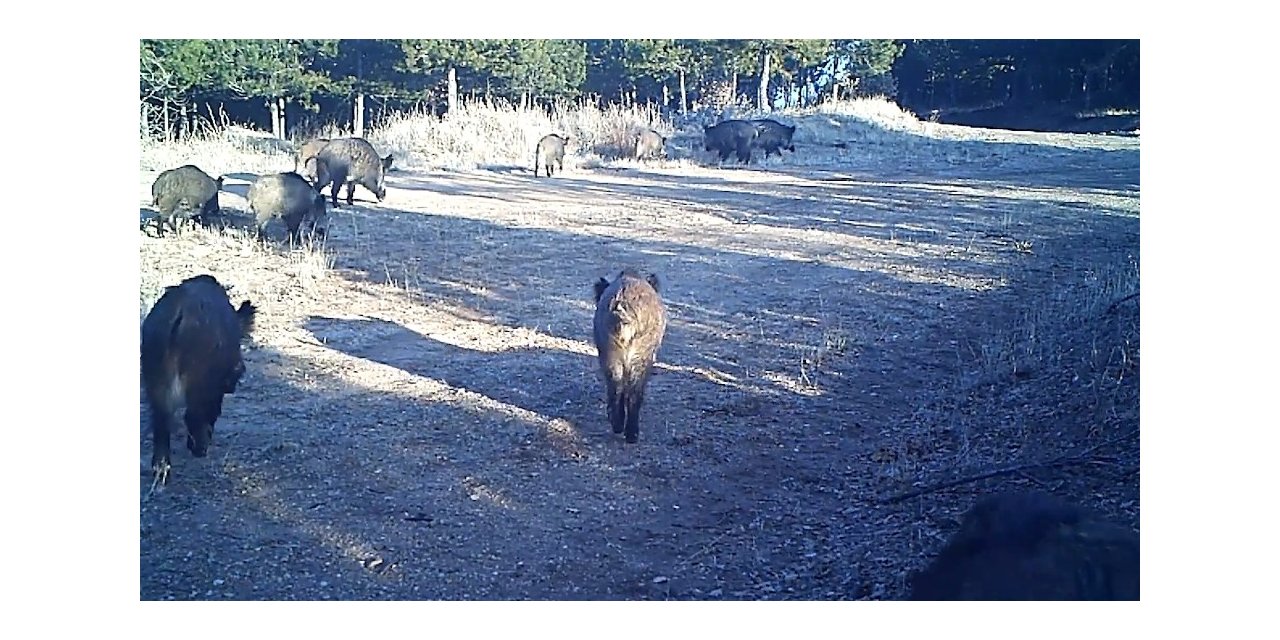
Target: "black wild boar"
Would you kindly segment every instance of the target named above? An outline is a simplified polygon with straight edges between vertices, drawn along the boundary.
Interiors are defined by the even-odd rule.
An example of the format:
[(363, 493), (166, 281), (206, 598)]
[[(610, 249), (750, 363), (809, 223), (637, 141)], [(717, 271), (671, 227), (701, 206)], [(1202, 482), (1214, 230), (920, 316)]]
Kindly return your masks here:
[(963, 516), (961, 526), (937, 557), (912, 579), (912, 600), (1139, 600), (1139, 537), (1136, 532), (1104, 521), (1042, 492), (1000, 494), (980, 500)]
[(665, 332), (667, 320), (666, 311), (659, 294), (659, 278), (655, 275), (643, 276), (633, 270), (624, 270), (611, 282), (602, 277), (594, 285), (596, 305), (593, 322), (594, 336), (601, 373), (605, 383), (609, 420), (614, 433), (624, 433), (625, 442), (634, 443), (638, 441), (639, 416), (647, 383)]
[(363, 186), (375, 195), (379, 203), (386, 198), (386, 190), (384, 185), (385, 173), (394, 160), (392, 154), (381, 159), (374, 148), (368, 141), (361, 138), (344, 138), (331, 140), (321, 148), (316, 157), (325, 165), (328, 175), (323, 182), (316, 180), (316, 192), (331, 184), (332, 205), (336, 208), (338, 204), (338, 192), (342, 185), (347, 185), (346, 201), (349, 206), (353, 204), (354, 187), (358, 184)]
[(327, 210), (325, 198), (297, 173), (268, 174), (259, 177), (250, 188), (248, 194), (249, 205), (254, 214), (259, 236), (264, 237), (267, 224), (273, 219), (281, 219), (287, 227), (289, 241), (301, 241), (302, 225), (306, 222), (308, 232), (317, 238), (323, 238), (326, 232), (327, 220)]
[(163, 234), (165, 222), (176, 232), (178, 219), (194, 218), (199, 220), (219, 213), (218, 194), (223, 185), (223, 177), (214, 179), (193, 164), (163, 171), (152, 184), (153, 203), (160, 213), (156, 218), (157, 234)]
[(636, 160), (640, 160), (650, 158), (660, 158), (665, 157), (665, 150), (666, 138), (657, 132), (651, 129), (645, 129), (637, 133), (634, 156)]
[(569, 140), (569, 136), (562, 136), (555, 134), (548, 134), (538, 142), (535, 154), (535, 177), (537, 177), (539, 168), (544, 168), (547, 177), (551, 177), (553, 173), (553, 165), (562, 171), (565, 146)]
[(739, 161), (745, 164), (750, 164), (752, 146), (759, 133), (758, 129), (752, 122), (740, 120), (728, 120), (709, 127), (704, 127), (704, 134), (705, 150), (719, 152), (720, 162), (728, 159), (729, 155), (735, 153)]
[(782, 124), (772, 120), (765, 119), (751, 120), (758, 130), (758, 135), (752, 145), (756, 148), (763, 149), (765, 159), (772, 153), (776, 153), (780, 158), (784, 149), (794, 153), (795, 149), (792, 140), (796, 127)]
[(181, 423), (186, 425), (188, 448), (195, 457), (205, 457), (212, 440), (214, 423), (220, 417), (224, 395), (234, 392), (245, 370), (241, 352), (242, 341), (252, 332), (256, 309), (248, 300), (244, 301), (237, 310), (233, 308), (223, 286), (211, 275), (199, 275), (167, 288), (146, 316), (141, 326), (141, 367), (144, 387), (150, 408), (153, 439), (152, 468), (155, 484), (165, 485), (170, 468), (170, 435)]

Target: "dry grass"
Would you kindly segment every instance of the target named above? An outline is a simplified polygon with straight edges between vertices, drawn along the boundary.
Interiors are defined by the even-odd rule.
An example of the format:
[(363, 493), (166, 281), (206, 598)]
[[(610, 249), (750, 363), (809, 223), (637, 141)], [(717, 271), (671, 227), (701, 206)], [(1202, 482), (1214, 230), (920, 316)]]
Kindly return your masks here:
[(332, 285), (332, 269), (335, 258), (332, 251), (308, 241), (293, 249), (271, 241), (263, 242), (252, 231), (243, 229), (212, 229), (188, 224), (178, 235), (169, 234), (161, 238), (144, 235), (141, 240), (140, 321), (166, 288), (198, 274), (211, 274), (226, 286), (233, 303), (246, 298), (270, 310), (259, 315), (254, 341), (266, 341), (271, 334), (290, 333), (290, 325), (312, 308), (315, 298)]
[[(996, 300), (1007, 300), (1003, 313), (984, 318), (986, 327), (971, 340), (958, 343), (955, 354), (957, 376), (953, 382), (919, 394), (918, 405), (899, 428), (904, 437), (882, 451), (885, 477), (891, 480), (886, 492), (1017, 464), (1046, 462), (1071, 456), (1092, 445), (1114, 441), (1086, 467), (1043, 468), (944, 491), (960, 502), (975, 499), (986, 486), (1028, 486), (1068, 495), (1089, 495), (1097, 507), (1137, 527), (1137, 488), (1132, 476), (1139, 467), (1139, 441), (1135, 436), (1139, 427), (1140, 329), (1138, 307), (1139, 279), (1137, 253), (1081, 252), (1074, 247), (1045, 255), (1028, 256), (1027, 261), (1070, 266), (1063, 275), (1049, 279), (1027, 273), (1013, 278)], [(1106, 490), (1096, 489), (1101, 478)]]
[(890, 99), (883, 97), (870, 97), (850, 100), (830, 101), (800, 112), (840, 116), (864, 122), (876, 128), (889, 131), (922, 131), (928, 129), (927, 124), (923, 122), (913, 113), (902, 108)]
[[(1091, 263), (1078, 266), (1076, 279), (1056, 281), (1046, 290), (1037, 292), (1030, 305), (1021, 309), (1006, 323), (993, 325), (983, 341), (971, 352), (961, 356), (965, 373), (961, 384), (966, 387), (1024, 378), (1038, 371), (1067, 369), (1076, 376), (1115, 380), (1124, 376), (1112, 372), (1117, 365), (1122, 369), (1138, 360), (1138, 329), (1135, 316), (1117, 341), (1115, 336), (1101, 337), (1100, 332), (1105, 331), (1105, 320), (1121, 303), (1135, 304), (1139, 288), (1138, 262), (1135, 256), (1120, 263)], [(1101, 341), (1115, 341), (1110, 352), (1098, 346)], [(1021, 243), (1014, 241), (1012, 248), (1023, 253)]]
[[(655, 166), (681, 168), (714, 162), (701, 145), (705, 115), (693, 114), (676, 122), (665, 119), (654, 107), (609, 105), (603, 108), (561, 102), (552, 111), (520, 107), (501, 100), (464, 101), (458, 109), (442, 118), (425, 111), (392, 114), (365, 135), (383, 154), (394, 153), (398, 168), (417, 170), (472, 170), (480, 168), (532, 168), (534, 147), (541, 137), (551, 132), (570, 136), (565, 166), (581, 168)], [(868, 148), (886, 147), (914, 163), (949, 166), (979, 162), (995, 166), (1018, 163), (1027, 153), (1021, 144), (971, 146), (968, 142), (1019, 142), (1022, 136), (1012, 132), (998, 132), (925, 122), (883, 97), (827, 102), (813, 108), (767, 113), (744, 107), (723, 114), (735, 118), (771, 118), (796, 126), (795, 143), (807, 147), (804, 153), (755, 160), (762, 166), (824, 166), (836, 161), (858, 165), (866, 161)], [(142, 140), (142, 169), (155, 171), (192, 162), (214, 176), (232, 172), (262, 173), (293, 170), (293, 144), (273, 138), (269, 134), (240, 127), (203, 131), (182, 143)], [(641, 164), (630, 160), (635, 132), (647, 126), (668, 137), (671, 154), (668, 161)], [(317, 129), (315, 136), (339, 137), (351, 134), (330, 123)]]
[[(1137, 290), (1136, 253), (1136, 140), (1119, 153), (1086, 153), (1092, 141), (1065, 137), (1076, 157), (1058, 153), (1053, 137), (990, 132), (961, 135), (941, 125), (896, 131), (873, 120), (906, 118), (870, 105), (775, 116), (799, 124), (808, 141), (800, 153), (744, 170), (707, 166), (692, 153), (640, 169), (606, 157), (626, 128), (652, 122), (642, 111), (566, 110), (561, 116), (479, 105), (444, 121), (413, 115), (369, 133), (381, 152), (412, 159), (389, 178), (389, 198), (331, 212), (329, 245), (292, 250), (233, 229), (142, 239), (140, 313), (171, 283), (207, 271), (261, 308), (248, 380), (226, 406), (211, 465), (181, 457), (170, 493), (143, 506), (143, 598), (678, 598), (682, 599), (883, 598), (902, 594), (902, 579), (947, 527), (946, 515), (968, 504), (950, 492), (883, 509), (872, 498), (971, 465), (1022, 459), (1039, 443), (1074, 446), (1136, 420), (1136, 299), (1108, 314), (1112, 301)], [(645, 409), (639, 447), (623, 447), (608, 433), (590, 339), (590, 282), (627, 263), (662, 274), (672, 319)], [(156, 171), (194, 160), (209, 173), (254, 173), (293, 167), (291, 155), (253, 132), (229, 131), (178, 145), (145, 145), (139, 195), (144, 207)], [(572, 180), (533, 180), (529, 168), (536, 139), (553, 127), (580, 139), (575, 162), (620, 170), (567, 172)], [(1136, 484), (1098, 472), (1064, 491), (1079, 495), (1136, 493)], [(219, 196), (223, 209), (243, 211), (243, 176)], [(688, 150), (701, 133), (690, 123), (672, 133)], [(860, 147), (823, 146), (852, 131)], [(1058, 174), (1105, 182), (1086, 189)], [(187, 559), (188, 548), (210, 549), (209, 558)], [(1076, 482), (1042, 475), (1021, 482)]]
[(569, 136), (570, 163), (586, 163), (626, 156), (630, 145), (628, 140), (638, 127), (652, 126), (662, 132), (672, 129), (653, 109), (642, 106), (627, 108), (616, 106), (599, 108), (561, 103), (550, 114), (541, 109), (524, 108), (499, 100), (489, 102), (465, 102), (457, 109), (441, 119), (427, 112), (407, 113), (391, 116), (378, 128), (369, 133), (368, 138), (381, 148), (405, 158), (404, 167), (420, 169), (472, 169), (489, 166), (532, 167), (534, 147), (543, 136), (552, 133)]
[(839, 327), (826, 327), (815, 345), (801, 348), (799, 356), (799, 378), (801, 387), (815, 394), (819, 393), (823, 390), (824, 377), (841, 365), (840, 361), (846, 354), (850, 346), (850, 339), (847, 331)]
[(1076, 114), (1077, 118), (1086, 118), (1110, 116), (1134, 116), (1140, 113), (1138, 109), (1116, 108), (1107, 108), (1088, 111), (1083, 111)]
[[(1103, 354), (1097, 346), (1100, 336), (1094, 335), (1082, 340), (1079, 332), (1102, 330), (1100, 320), (1114, 312), (1113, 304), (1139, 292), (1138, 264), (1136, 258), (1123, 264), (1089, 265), (1076, 281), (1059, 282), (1030, 308), (1022, 311), (1016, 322), (981, 345), (972, 374), (971, 384), (1025, 377), (1038, 370), (1068, 368), (1080, 375), (1115, 380), (1110, 372), (1112, 365), (1133, 362), (1137, 359), (1137, 325), (1127, 327), (1119, 343), (1112, 345), (1115, 353)], [(1079, 349), (1080, 345), (1094, 345), (1085, 351)]]
[(141, 140), (141, 167), (143, 171), (157, 172), (187, 164), (194, 164), (212, 176), (234, 173), (253, 173), (258, 174), (291, 171), (295, 168), (292, 146), (265, 133), (239, 127), (201, 133), (180, 142), (168, 142), (146, 139)]

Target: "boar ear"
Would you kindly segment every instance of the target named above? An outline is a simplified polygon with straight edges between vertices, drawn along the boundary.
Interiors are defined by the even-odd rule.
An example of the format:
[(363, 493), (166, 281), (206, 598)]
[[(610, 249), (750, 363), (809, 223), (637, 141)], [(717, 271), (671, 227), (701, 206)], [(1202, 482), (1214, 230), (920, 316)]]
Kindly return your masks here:
[(243, 337), (251, 334), (255, 327), (256, 315), (257, 309), (250, 301), (246, 300), (240, 306), (236, 312), (241, 325)]
[(606, 279), (602, 277), (594, 285), (594, 293), (595, 301), (598, 303), (603, 293), (608, 287), (610, 283)]
[(660, 292), (660, 281), (658, 275), (653, 273), (651, 273), (647, 276), (647, 280), (656, 292)]

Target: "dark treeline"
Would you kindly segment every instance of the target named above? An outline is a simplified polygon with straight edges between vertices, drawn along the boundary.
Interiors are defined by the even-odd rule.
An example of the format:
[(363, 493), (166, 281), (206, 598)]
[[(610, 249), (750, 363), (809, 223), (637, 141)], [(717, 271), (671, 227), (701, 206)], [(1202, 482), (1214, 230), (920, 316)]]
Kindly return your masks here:
[(182, 136), (204, 123), (251, 123), (283, 137), (292, 130), (332, 122), (359, 134), (377, 114), (414, 109), (444, 114), (465, 98), (501, 99), (513, 105), (548, 108), (560, 101), (600, 104), (653, 104), (670, 113), (729, 104), (747, 104), (763, 109), (810, 106), (826, 100), (876, 95), (887, 96), (913, 112), (934, 115), (995, 108), (1019, 111), (1137, 109), (1139, 97), (1139, 41), (1131, 40), (506, 40), (142, 40), (140, 46), (140, 91), (144, 131), (151, 135)]

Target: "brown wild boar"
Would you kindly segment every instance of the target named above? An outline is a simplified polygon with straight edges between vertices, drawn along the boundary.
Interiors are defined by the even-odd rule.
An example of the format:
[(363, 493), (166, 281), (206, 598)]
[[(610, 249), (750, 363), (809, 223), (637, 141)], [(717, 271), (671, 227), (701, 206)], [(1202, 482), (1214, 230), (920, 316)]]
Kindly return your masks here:
[(649, 378), (665, 333), (667, 314), (659, 293), (659, 279), (654, 273), (644, 277), (637, 271), (625, 269), (612, 282), (602, 277), (594, 285), (596, 305), (593, 321), (594, 337), (602, 377), (605, 383), (609, 420), (614, 433), (624, 433), (625, 442), (634, 443), (638, 441), (639, 416)]

